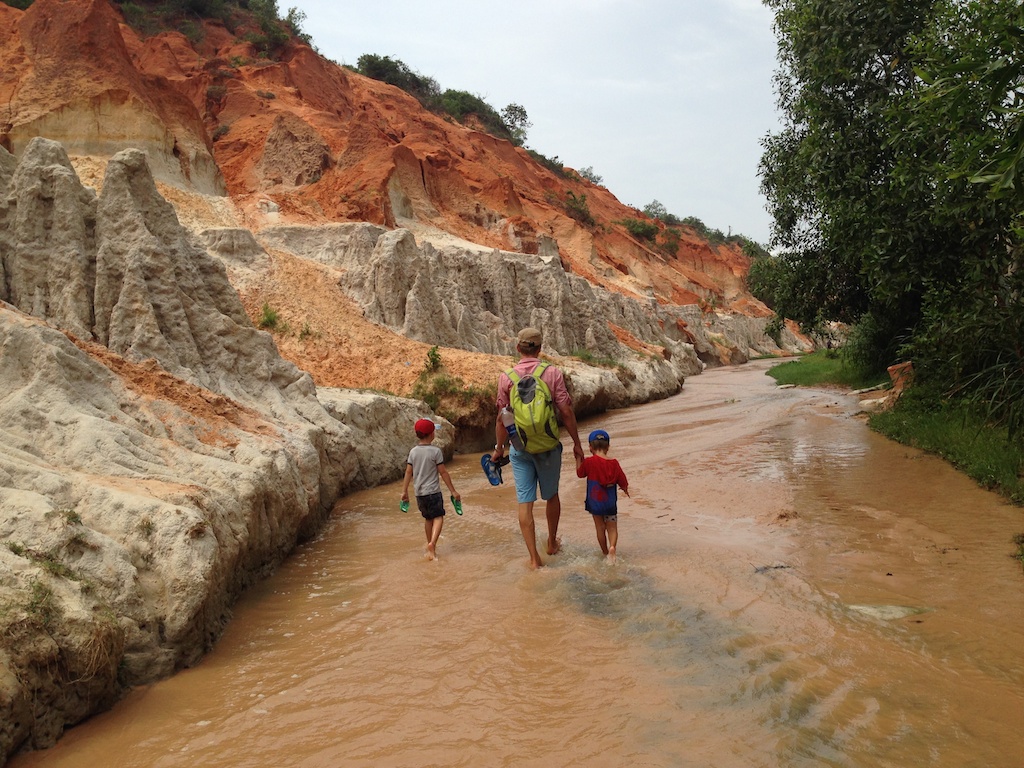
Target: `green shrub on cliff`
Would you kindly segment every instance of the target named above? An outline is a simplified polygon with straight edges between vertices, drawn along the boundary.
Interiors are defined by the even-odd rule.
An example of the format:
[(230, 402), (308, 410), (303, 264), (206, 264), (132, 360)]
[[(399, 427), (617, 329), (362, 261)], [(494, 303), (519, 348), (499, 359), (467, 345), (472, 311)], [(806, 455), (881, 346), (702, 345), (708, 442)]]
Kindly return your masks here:
[(31, 5), (34, 0), (0, 0), (5, 4), (11, 7), (18, 9), (25, 10)]
[(630, 234), (639, 239), (653, 241), (658, 234), (659, 230), (658, 226), (654, 223), (635, 219), (626, 219), (616, 222), (625, 227)]

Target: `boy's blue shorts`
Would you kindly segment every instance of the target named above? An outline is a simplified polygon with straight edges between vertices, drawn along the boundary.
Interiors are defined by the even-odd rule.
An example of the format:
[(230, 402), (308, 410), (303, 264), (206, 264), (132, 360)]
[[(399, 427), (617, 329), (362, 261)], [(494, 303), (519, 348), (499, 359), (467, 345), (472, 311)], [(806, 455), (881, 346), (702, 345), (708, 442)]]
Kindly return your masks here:
[(546, 501), (558, 494), (563, 446), (560, 444), (551, 450), (540, 454), (533, 454), (511, 448), (510, 456), (518, 503), (533, 502), (537, 500), (537, 490), (539, 485), (541, 498)]

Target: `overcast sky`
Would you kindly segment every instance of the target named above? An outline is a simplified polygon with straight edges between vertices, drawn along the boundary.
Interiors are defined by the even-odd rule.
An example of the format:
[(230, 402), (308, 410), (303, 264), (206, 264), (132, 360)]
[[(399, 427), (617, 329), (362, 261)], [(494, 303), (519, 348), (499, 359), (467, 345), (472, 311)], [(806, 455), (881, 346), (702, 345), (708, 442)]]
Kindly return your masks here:
[(396, 58), (418, 73), (435, 78), (441, 88), (473, 92), (499, 111), (511, 102), (524, 106), (532, 123), (525, 145), (576, 169), (591, 167), (621, 202), (641, 208), (656, 199), (678, 217), (696, 216), (713, 229), (743, 234), (767, 246), (771, 227), (757, 173), (762, 137), (780, 127), (771, 80), (776, 66), (772, 15), (759, 0), (519, 0), (510, 3), (485, 0), (381, 0), (279, 0), (282, 15), (293, 5), (307, 14), (303, 27), (323, 55), (351, 66), (366, 52)]

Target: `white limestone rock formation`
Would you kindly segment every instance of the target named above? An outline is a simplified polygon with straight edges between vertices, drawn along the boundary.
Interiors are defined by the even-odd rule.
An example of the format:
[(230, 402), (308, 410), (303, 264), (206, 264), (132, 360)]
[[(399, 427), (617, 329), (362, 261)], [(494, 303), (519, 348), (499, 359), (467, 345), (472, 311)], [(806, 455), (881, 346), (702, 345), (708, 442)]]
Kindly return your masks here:
[(313, 535), (340, 494), (400, 477), (412, 421), (425, 414), (420, 402), (331, 392), (321, 404), (310, 377), (279, 357), (271, 337), (251, 326), (220, 262), (192, 243), (168, 204), (158, 196), (141, 151), (127, 150), (111, 160), (100, 197), (82, 188), (59, 144), (35, 138), (17, 163), (0, 147), (0, 731), (0, 762), (21, 745), (48, 746), (70, 725), (114, 702), (123, 686), (152, 680), (194, 663), (219, 635), (241, 590), (276, 567), (300, 539)]
[[(257, 235), (266, 245), (331, 266), (339, 272), (339, 286), (361, 306), (366, 317), (406, 336), (427, 343), (501, 355), (513, 353), (515, 331), (530, 324), (543, 330), (547, 354), (615, 363), (608, 368), (563, 360), (573, 385), (581, 414), (646, 401), (676, 393), (685, 379), (728, 354), (734, 362), (745, 362), (751, 355), (779, 353), (779, 347), (764, 332), (765, 320), (724, 313), (704, 312), (698, 307), (664, 306), (651, 299), (637, 299), (604, 289), (564, 270), (553, 246), (536, 255), (448, 246), (438, 249), (428, 242), (419, 244), (408, 229), (389, 230), (369, 224), (339, 224), (326, 227), (280, 226), (263, 229)], [(635, 339), (634, 344), (624, 344), (616, 333)]]

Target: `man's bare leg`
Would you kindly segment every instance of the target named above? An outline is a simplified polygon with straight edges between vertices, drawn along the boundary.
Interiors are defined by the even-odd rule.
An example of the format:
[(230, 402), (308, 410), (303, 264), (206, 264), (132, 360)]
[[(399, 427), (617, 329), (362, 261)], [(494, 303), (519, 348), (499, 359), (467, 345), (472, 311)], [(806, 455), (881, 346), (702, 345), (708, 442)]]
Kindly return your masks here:
[(557, 536), (557, 532), (560, 519), (560, 499), (557, 493), (556, 495), (546, 501), (546, 515), (548, 527), (547, 555), (555, 555), (561, 550), (561, 543)]
[(537, 548), (533, 510), (534, 502), (519, 503), (518, 510), (519, 522), (524, 541), (530, 555), (530, 567), (535, 569), (543, 566), (543, 562), (541, 559)]

